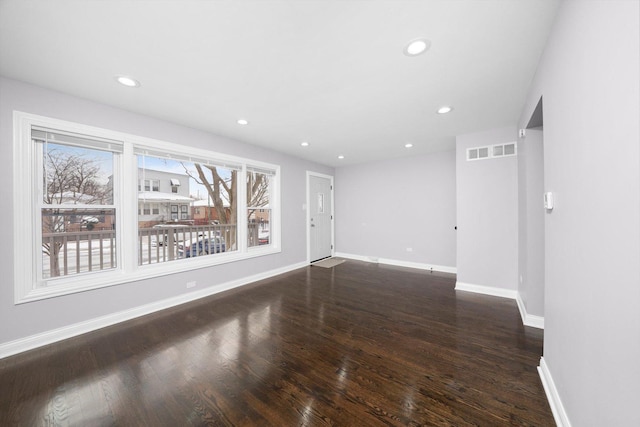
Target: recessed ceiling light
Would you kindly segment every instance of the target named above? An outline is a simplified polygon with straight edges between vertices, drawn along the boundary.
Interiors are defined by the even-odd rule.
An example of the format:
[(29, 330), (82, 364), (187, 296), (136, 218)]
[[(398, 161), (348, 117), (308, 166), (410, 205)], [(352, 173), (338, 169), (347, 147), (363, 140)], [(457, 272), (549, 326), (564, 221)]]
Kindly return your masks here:
[(305, 147), (309, 146), (309, 143), (305, 141), (301, 143), (301, 146)]
[(338, 157), (336, 158), (340, 159), (344, 159), (344, 155), (338, 155)]
[(448, 106), (441, 106), (437, 111), (438, 114), (445, 114), (450, 112), (454, 109), (452, 107)]
[(411, 143), (407, 143), (403, 146), (405, 146), (405, 148), (412, 148), (413, 146), (413, 144)]
[(116, 80), (121, 84), (128, 87), (138, 87), (141, 85), (140, 82), (133, 78), (128, 76), (116, 76)]
[(243, 125), (248, 125), (248, 120), (244, 119), (238, 119), (237, 122), (238, 124)]
[(408, 56), (415, 56), (419, 55), (423, 53), (429, 49), (431, 45), (430, 41), (424, 38), (420, 38), (412, 40), (408, 43), (404, 49), (404, 54)]

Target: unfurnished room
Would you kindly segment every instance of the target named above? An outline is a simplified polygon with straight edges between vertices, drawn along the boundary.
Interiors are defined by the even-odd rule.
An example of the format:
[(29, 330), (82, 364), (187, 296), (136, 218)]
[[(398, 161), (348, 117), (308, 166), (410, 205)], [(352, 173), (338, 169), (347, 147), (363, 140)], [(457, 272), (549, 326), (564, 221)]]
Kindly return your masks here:
[(0, 245), (0, 426), (477, 426), (631, 427), (640, 425), (640, 113), (640, 0), (0, 0)]

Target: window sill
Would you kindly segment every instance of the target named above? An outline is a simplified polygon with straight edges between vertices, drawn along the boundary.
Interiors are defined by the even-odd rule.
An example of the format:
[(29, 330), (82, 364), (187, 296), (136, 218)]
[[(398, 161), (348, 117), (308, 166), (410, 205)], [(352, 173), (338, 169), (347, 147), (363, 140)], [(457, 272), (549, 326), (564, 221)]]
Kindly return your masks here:
[(50, 281), (51, 285), (33, 289), (21, 297), (16, 296), (15, 305), (52, 298), (114, 286), (193, 270), (212, 267), (272, 254), (281, 253), (281, 248), (270, 246), (269, 247), (249, 248), (247, 252), (239, 253), (228, 253), (150, 265), (138, 266), (134, 272), (126, 273), (121, 270), (107, 271), (100, 274), (92, 273), (78, 275), (62, 279), (57, 279)]

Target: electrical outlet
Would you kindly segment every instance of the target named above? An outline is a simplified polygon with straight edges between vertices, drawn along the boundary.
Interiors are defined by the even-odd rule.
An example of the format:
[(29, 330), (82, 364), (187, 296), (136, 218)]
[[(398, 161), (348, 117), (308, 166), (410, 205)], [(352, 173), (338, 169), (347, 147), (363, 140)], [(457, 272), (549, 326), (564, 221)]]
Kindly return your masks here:
[(186, 283), (186, 288), (192, 288), (196, 286), (196, 281), (191, 281)]
[(413, 248), (409, 247), (407, 247), (406, 250), (406, 252), (413, 252)]

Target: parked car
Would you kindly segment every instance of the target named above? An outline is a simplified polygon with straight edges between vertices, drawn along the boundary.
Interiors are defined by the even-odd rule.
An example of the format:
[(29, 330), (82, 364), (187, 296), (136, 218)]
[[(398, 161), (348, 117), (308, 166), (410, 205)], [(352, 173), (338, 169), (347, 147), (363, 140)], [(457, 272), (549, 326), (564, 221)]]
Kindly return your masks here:
[(81, 220), (81, 224), (85, 226), (87, 230), (92, 231), (99, 222), (99, 219), (93, 216), (83, 216)]
[(224, 239), (218, 236), (209, 238), (199, 239), (194, 243), (190, 243), (182, 244), (178, 246), (178, 253), (179, 257), (186, 258), (225, 252), (226, 248)]
[(258, 234), (258, 244), (261, 245), (268, 245), (270, 242), (270, 234), (269, 230), (265, 230), (267, 231), (260, 231)]

